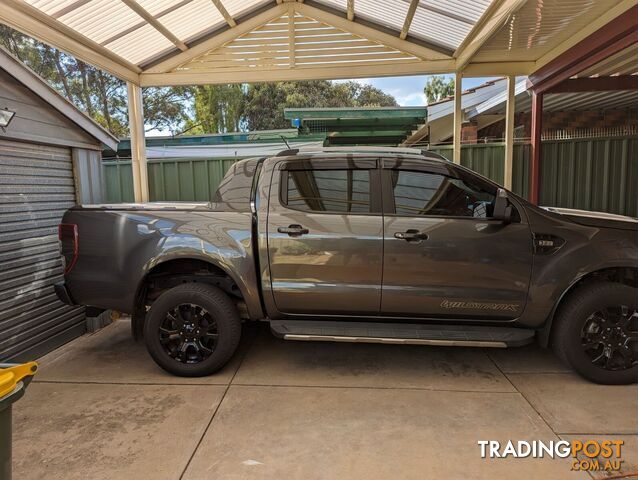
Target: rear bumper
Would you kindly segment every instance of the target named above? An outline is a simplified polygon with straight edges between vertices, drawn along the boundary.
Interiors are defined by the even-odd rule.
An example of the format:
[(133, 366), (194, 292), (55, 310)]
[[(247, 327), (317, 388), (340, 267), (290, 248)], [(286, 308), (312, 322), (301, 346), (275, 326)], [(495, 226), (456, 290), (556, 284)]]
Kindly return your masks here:
[(69, 305), (76, 305), (72, 299), (68, 291), (64, 282), (54, 284), (54, 288), (55, 292), (59, 300), (63, 303)]

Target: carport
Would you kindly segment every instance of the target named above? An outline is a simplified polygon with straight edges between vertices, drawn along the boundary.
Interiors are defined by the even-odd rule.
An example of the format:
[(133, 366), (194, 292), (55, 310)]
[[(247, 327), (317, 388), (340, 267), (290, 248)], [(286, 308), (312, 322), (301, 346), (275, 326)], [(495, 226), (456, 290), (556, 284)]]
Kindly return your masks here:
[[(508, 105), (513, 103), (515, 75), (527, 75), (534, 87), (530, 199), (538, 201), (541, 114), (543, 94), (552, 89), (610, 88), (601, 77), (617, 77), (620, 71), (608, 68), (607, 60), (621, 58), (623, 78), (636, 71), (635, 56), (625, 50), (636, 43), (638, 11), (635, 0), (608, 0), (583, 3), (554, 0), (477, 0), (469, 3), (456, 0), (306, 0), (191, 0), (173, 1), (127, 0), (112, 2), (104, 0), (6, 0), (0, 13), (0, 21), (128, 81), (135, 200), (149, 200), (141, 90), (146, 86), (228, 83), (263, 81), (352, 78), (420, 74), (454, 73), (456, 77), (453, 160), (460, 164), (462, 111), (461, 104), (462, 78), (476, 76), (508, 76)], [(513, 149), (513, 105), (508, 106), (504, 185), (511, 185)], [(616, 88), (621, 84), (635, 89), (635, 79), (611, 79)]]

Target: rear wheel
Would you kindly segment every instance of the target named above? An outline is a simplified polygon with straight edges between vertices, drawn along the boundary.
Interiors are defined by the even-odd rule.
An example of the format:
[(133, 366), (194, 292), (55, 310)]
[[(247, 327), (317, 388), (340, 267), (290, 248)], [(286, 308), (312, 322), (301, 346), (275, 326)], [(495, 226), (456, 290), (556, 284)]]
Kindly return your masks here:
[(584, 377), (597, 383), (608, 384), (626, 384), (638, 382), (638, 289), (617, 283), (605, 282), (597, 282), (577, 288), (566, 300), (557, 313), (556, 326), (552, 343), (556, 354)]
[(163, 293), (153, 304), (148, 312), (144, 328), (144, 339), (150, 354), (159, 366), (174, 375), (194, 377), (212, 374), (222, 368), (233, 355), (238, 345), (241, 333), (241, 322), (234, 304), (224, 292), (216, 287), (204, 284), (188, 283), (173, 288)]

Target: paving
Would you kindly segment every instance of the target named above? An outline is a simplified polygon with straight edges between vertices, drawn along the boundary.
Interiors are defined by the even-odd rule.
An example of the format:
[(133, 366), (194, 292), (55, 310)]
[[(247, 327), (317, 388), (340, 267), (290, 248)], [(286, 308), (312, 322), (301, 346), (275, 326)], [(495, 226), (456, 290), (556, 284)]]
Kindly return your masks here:
[(273, 337), (264, 324), (245, 325), (239, 352), (224, 370), (207, 378), (178, 378), (161, 371), (150, 358), (142, 345), (131, 340), (129, 322), (122, 319), (96, 333), (78, 339), (40, 359), (41, 370), (14, 411), (14, 479), (168, 479), (393, 479), (606, 478), (606, 474), (571, 471), (572, 459), (522, 458), (482, 459), (478, 440), (624, 440), (622, 474), (638, 473), (638, 386), (601, 386), (588, 383), (562, 366), (549, 352), (535, 347), (501, 350), (333, 343), (288, 342)]

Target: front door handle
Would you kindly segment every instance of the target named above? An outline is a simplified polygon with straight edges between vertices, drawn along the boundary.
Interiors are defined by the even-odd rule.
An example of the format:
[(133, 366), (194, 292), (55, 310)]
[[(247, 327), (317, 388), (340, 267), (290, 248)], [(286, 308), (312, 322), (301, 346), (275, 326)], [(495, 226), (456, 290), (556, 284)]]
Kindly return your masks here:
[(409, 229), (404, 232), (395, 232), (394, 237), (398, 239), (405, 240), (412, 243), (419, 243), (424, 240), (426, 240), (430, 237), (425, 233), (415, 229)]
[(286, 227), (278, 227), (277, 230), (279, 233), (286, 234), (292, 237), (295, 237), (303, 235), (309, 234), (309, 229), (305, 228), (298, 224), (293, 224)]

